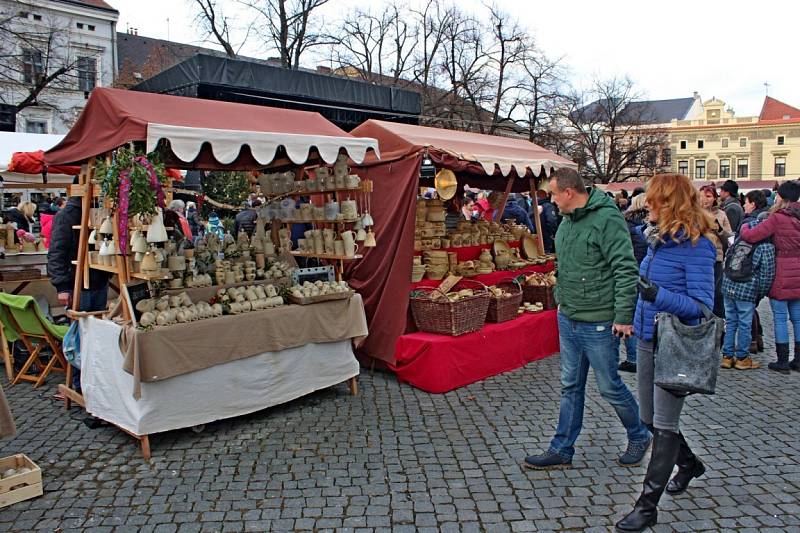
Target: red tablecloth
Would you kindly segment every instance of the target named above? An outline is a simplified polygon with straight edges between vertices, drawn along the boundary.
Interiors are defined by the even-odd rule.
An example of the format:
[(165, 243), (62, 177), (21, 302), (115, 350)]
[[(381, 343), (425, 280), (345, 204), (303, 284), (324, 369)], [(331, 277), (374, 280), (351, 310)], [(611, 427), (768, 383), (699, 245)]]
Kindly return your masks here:
[(489, 377), (521, 367), (528, 363), (548, 356), (559, 351), (559, 345), (556, 310), (533, 314), (525, 314), (512, 321), (498, 324), (487, 323), (481, 331), (456, 337), (419, 332), (402, 335), (396, 343), (396, 363), (392, 367), (401, 382), (407, 382), (416, 387), (431, 393), (443, 393)]
[[(464, 261), (473, 261), (478, 259), (482, 250), (487, 249), (492, 249), (494, 244), (481, 244), (481, 245), (458, 247), (443, 248), (439, 251), (456, 252), (459, 262)], [(520, 248), (520, 241), (513, 241), (508, 243), (508, 246), (512, 248)], [(423, 251), (415, 251), (414, 255), (420, 256), (423, 255)]]
[[(481, 274), (471, 278), (464, 278), (467, 279), (478, 281), (488, 286), (495, 285), (500, 282), (507, 281), (513, 279), (521, 274), (529, 274), (533, 272), (546, 272), (550, 271), (555, 267), (551, 261), (544, 265), (531, 265), (520, 269), (514, 270), (496, 271), (489, 274)], [(425, 279), (411, 284), (410, 291), (420, 287), (438, 287), (443, 280), (436, 280)]]

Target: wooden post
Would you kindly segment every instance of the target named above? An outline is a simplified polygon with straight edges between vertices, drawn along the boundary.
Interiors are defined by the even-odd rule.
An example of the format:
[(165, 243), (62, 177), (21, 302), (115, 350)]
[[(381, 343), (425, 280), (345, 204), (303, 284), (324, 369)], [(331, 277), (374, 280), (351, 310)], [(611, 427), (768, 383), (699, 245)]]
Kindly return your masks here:
[(508, 200), (513, 184), (514, 177), (510, 174), (508, 181), (501, 203), (498, 208), (499, 213), (496, 220), (499, 224), (502, 220), (502, 216)]
[(76, 265), (73, 298), (73, 310), (80, 310), (80, 294), (84, 284), (84, 276), (88, 284), (88, 230), (90, 209), (93, 195), (91, 178), (94, 172), (95, 158), (91, 158), (88, 163), (82, 166), (79, 178), (79, 182), (83, 187), (81, 218), (81, 227), (79, 233), (78, 253)]
[(544, 247), (542, 226), (538, 203), (536, 183), (536, 178), (530, 178), (530, 184), (533, 207), (534, 222), (537, 234), (540, 252), (541, 254), (545, 253)]
[(11, 352), (8, 347), (8, 342), (4, 333), (4, 329), (1, 323), (0, 325), (0, 342), (2, 342), (2, 352), (5, 363), (5, 367), (7, 376), (9, 383), (13, 381), (14, 376), (13, 371), (13, 364)]

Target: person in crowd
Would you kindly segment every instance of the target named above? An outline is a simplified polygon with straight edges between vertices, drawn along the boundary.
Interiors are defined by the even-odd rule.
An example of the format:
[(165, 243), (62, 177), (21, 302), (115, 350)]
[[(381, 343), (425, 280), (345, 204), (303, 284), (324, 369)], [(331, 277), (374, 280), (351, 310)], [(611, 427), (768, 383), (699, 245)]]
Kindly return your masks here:
[(52, 231), (52, 224), (55, 216), (57, 212), (49, 211), (46, 213), (40, 213), (40, 234), (44, 243), (46, 248), (49, 248), (49, 244), (51, 239)]
[[(17, 230), (23, 230), (27, 233), (33, 233), (33, 230), (35, 223), (34, 215), (38, 206), (32, 202), (26, 201), (22, 201), (15, 207), (8, 210), (5, 215), (5, 221), (8, 223), (15, 223)], [(19, 237), (15, 234), (15, 242), (19, 243)]]
[(619, 376), (617, 368), (618, 358), (614, 336), (631, 336), (637, 277), (637, 269), (627, 225), (612, 199), (596, 188), (587, 193), (582, 179), (574, 169), (560, 169), (551, 176), (550, 184), (554, 201), (565, 217), (556, 234), (556, 246), (559, 256), (558, 282), (555, 296), (559, 305), (558, 320), (561, 351), (561, 398), (559, 419), (555, 435), (545, 453), (525, 457), (524, 466), (536, 469), (562, 468), (571, 467), (575, 444), (582, 427), (588, 368), (593, 368), (600, 395), (612, 406), (627, 432), (629, 446), (617, 459), (622, 466), (634, 466), (640, 464), (652, 440), (650, 433), (641, 420), (636, 400)]
[[(654, 383), (654, 357), (655, 317), (658, 312), (671, 313), (687, 324), (694, 324), (704, 315), (700, 303), (710, 308), (714, 299), (714, 264), (716, 260), (716, 248), (710, 237), (714, 223), (709, 212), (701, 207), (699, 194), (687, 177), (679, 174), (661, 174), (651, 178), (646, 195), (649, 223), (643, 233), (648, 245), (647, 255), (640, 266), (639, 294), (634, 321), (635, 332), (638, 340), (637, 372), (641, 418), (654, 434), (653, 446), (641, 493), (632, 511), (616, 524), (619, 531), (641, 531), (657, 523), (657, 505), (665, 489), (669, 494), (679, 494), (687, 490), (690, 480), (705, 473), (705, 466), (693, 453), (680, 431), (679, 420), (685, 398), (661, 388)], [(671, 481), (670, 476), (676, 463), (679, 470)]]
[(703, 208), (709, 212), (714, 219), (714, 235), (713, 239), (717, 252), (717, 259), (715, 265), (715, 297), (713, 309), (715, 315), (725, 318), (725, 313), (724, 300), (722, 296), (722, 284), (723, 264), (725, 253), (728, 247), (728, 240), (733, 234), (733, 230), (727, 216), (726, 212), (718, 207), (719, 198), (715, 187), (711, 185), (707, 185), (700, 188), (700, 202)]
[[(775, 279), (769, 292), (770, 304), (773, 316), (777, 361), (769, 363), (768, 368), (787, 375), (793, 369), (800, 372), (800, 201), (800, 184), (796, 181), (786, 181), (778, 187), (775, 203), (765, 221), (753, 227), (742, 227), (741, 238), (752, 245), (771, 237), (776, 253), (776, 272)], [(789, 338), (788, 323), (790, 319), (793, 325), (795, 342), (793, 362), (789, 363)]]
[(50, 210), (54, 215), (63, 208), (66, 203), (66, 197), (59, 196), (54, 198), (50, 205)]
[(774, 200), (774, 194), (772, 190), (767, 188), (762, 189), (762, 190), (765, 196), (767, 208), (768, 209), (773, 206)]
[(545, 253), (555, 253), (555, 236), (560, 222), (556, 206), (552, 202), (545, 191), (539, 189), (536, 194), (538, 207), (540, 211), (543, 238)]
[(476, 211), (480, 220), (493, 221), (495, 217), (497, 209), (497, 205), (499, 198), (499, 192), (493, 191), (488, 196), (483, 193), (479, 194), (479, 198), (476, 203)]
[(261, 205), (261, 200), (256, 198), (252, 200), (252, 205), (245, 208), (236, 215), (234, 225), (234, 236), (238, 236), (240, 231), (244, 231), (248, 236), (252, 236), (256, 226), (256, 221), (258, 217), (257, 210)]
[(636, 187), (631, 194), (630, 200), (633, 201), (633, 199), (640, 195), (642, 195), (645, 193), (645, 189), (642, 187)]
[(512, 220), (517, 224), (523, 225), (527, 227), (531, 233), (536, 233), (535, 228), (524, 206), (526, 202), (521, 196), (513, 196), (508, 199), (502, 215), (501, 220)]
[(185, 211), (186, 205), (184, 201), (179, 199), (176, 199), (169, 203), (168, 209), (174, 212), (177, 216), (177, 220), (180, 226), (181, 233), (186, 239), (192, 240), (193, 233), (189, 223), (185, 215)]
[[(64, 206), (55, 216), (52, 222), (51, 241), (47, 256), (47, 271), (50, 282), (56, 289), (59, 303), (66, 308), (72, 307), (76, 271), (76, 267), (73, 263), (77, 258), (81, 231), (72, 228), (81, 225), (82, 201), (81, 197), (70, 197)], [(112, 274), (101, 270), (89, 269), (89, 289), (81, 289), (79, 311), (102, 311), (107, 309), (109, 280)], [(72, 388), (80, 392), (80, 371), (76, 367), (73, 374)]]
[[(766, 197), (772, 193), (769, 189), (758, 190), (752, 191), (745, 196), (744, 206), (745, 216), (743, 223), (744, 224), (754, 220), (759, 221), (767, 217), (769, 205)], [(752, 339), (749, 350), (752, 355), (764, 351), (763, 329), (758, 311), (758, 301), (753, 316), (751, 332)]]
[(190, 231), (193, 236), (198, 237), (202, 236), (205, 230), (205, 227), (201, 219), (195, 203), (190, 201), (186, 205), (186, 218), (189, 224)]
[[(624, 217), (628, 227), (633, 247), (634, 256), (639, 266), (647, 253), (647, 243), (644, 238), (642, 232), (642, 227), (645, 225), (648, 212), (643, 206), (644, 201), (640, 200), (635, 203), (643, 205), (636, 209), (632, 207), (625, 212)], [(626, 354), (626, 359), (619, 364), (618, 370), (628, 372), (637, 372), (637, 341), (636, 336), (632, 335), (624, 340)], [(616, 336), (616, 342), (618, 354), (620, 346), (623, 344), (623, 340)]]
[[(757, 305), (769, 292), (775, 276), (775, 248), (768, 239), (753, 246), (743, 242), (740, 237), (728, 251), (722, 285), (726, 315), (726, 327), (723, 347), (721, 368), (745, 370), (755, 369), (760, 366), (751, 358), (754, 318)], [(745, 215), (742, 227), (754, 227), (759, 223), (758, 214), (767, 203), (762, 191), (756, 190), (747, 193), (744, 207)]]
[(475, 217), (475, 205), (474, 196), (470, 194), (465, 194), (464, 200), (461, 209), (461, 218), (470, 221)]
[(739, 185), (734, 181), (729, 179), (724, 182), (720, 189), (719, 195), (720, 197), (720, 206), (725, 212), (728, 218), (731, 227), (734, 233), (738, 233), (744, 217), (744, 213), (742, 205), (738, 199), (738, 193)]
[(207, 225), (207, 231), (215, 233), (221, 240), (224, 237), (225, 231), (224, 227), (216, 212), (211, 212), (209, 215)]

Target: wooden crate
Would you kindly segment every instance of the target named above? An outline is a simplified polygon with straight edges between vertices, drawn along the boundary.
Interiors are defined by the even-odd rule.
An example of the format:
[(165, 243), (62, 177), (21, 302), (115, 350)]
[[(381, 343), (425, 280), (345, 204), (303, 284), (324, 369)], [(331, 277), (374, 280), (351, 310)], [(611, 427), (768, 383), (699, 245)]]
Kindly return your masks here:
[(27, 466), (32, 471), (22, 474), (18, 474), (8, 478), (0, 479), (0, 508), (4, 507), (39, 496), (43, 495), (42, 478), (41, 469), (33, 461), (23, 454), (18, 454), (0, 459), (0, 474), (12, 468), (16, 470)]

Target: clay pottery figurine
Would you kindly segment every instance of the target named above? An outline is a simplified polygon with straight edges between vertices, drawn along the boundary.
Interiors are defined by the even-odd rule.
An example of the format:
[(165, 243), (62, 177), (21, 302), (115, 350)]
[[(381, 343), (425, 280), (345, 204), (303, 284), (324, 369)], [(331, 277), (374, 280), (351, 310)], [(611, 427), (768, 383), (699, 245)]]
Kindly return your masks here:
[(369, 248), (370, 247), (375, 247), (376, 245), (376, 240), (375, 235), (372, 230), (371, 227), (365, 238), (364, 242), (364, 246)]
[[(356, 235), (356, 241), (363, 242), (366, 238), (367, 234), (364, 228), (362, 227), (357, 230)], [(417, 245), (416, 244), (420, 241), (415, 241), (415, 246)], [(421, 247), (421, 242), (420, 245)]]
[(140, 266), (142, 273), (154, 273), (159, 270), (159, 266), (155, 258), (155, 254), (151, 251), (147, 251), (144, 255)]

